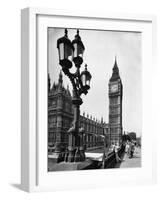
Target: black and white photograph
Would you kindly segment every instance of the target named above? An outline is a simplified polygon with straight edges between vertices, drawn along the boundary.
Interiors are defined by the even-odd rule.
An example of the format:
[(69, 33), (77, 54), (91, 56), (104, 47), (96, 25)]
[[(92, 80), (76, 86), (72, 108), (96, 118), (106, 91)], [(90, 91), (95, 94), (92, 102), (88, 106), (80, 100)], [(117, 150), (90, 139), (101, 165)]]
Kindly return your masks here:
[(48, 172), (61, 171), (102, 169), (119, 168), (138, 168), (142, 166), (141, 160), (142, 136), (142, 36), (141, 32), (102, 30), (98, 30), (64, 27), (48, 27), (47, 35), (48, 85), (48, 157)]

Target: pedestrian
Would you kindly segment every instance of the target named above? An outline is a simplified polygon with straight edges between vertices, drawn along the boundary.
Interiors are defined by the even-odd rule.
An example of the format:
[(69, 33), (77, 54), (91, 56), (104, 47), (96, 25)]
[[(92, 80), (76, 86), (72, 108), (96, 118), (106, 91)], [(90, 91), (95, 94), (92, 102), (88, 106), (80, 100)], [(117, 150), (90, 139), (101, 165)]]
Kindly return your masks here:
[(125, 144), (125, 151), (123, 152), (125, 152), (123, 160), (124, 162), (125, 160), (129, 155), (129, 149), (130, 147), (128, 139)]
[(129, 158), (133, 158), (133, 155), (135, 150), (135, 146), (132, 140), (130, 143), (129, 157)]
[(109, 148), (109, 152), (114, 152), (115, 147), (114, 142), (112, 142)]
[(116, 162), (121, 162), (121, 159), (118, 154), (119, 148), (119, 144), (117, 142), (114, 148), (114, 149), (115, 154)]
[(129, 153), (129, 149), (130, 145), (129, 146), (129, 142), (128, 139), (125, 145), (125, 153), (128, 154)]

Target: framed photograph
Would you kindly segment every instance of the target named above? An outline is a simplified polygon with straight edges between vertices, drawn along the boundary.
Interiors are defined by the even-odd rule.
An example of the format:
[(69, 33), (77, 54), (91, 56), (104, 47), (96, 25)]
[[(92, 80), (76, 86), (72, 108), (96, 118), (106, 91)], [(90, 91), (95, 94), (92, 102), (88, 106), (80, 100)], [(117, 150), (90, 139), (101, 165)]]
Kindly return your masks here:
[(155, 66), (155, 51), (156, 37), (155, 33), (156, 21), (154, 16), (146, 16), (80, 12), (33, 8), (22, 9), (21, 22), (21, 43), (22, 47), (21, 62), (22, 69), (21, 74), (21, 107), (22, 115), (21, 130), (22, 134), (21, 145), (21, 188), (29, 192), (36, 191), (49, 191), (69, 189), (105, 187), (125, 184), (144, 184), (155, 183), (156, 179), (155, 158), (155, 123), (153, 107), (151, 99)]

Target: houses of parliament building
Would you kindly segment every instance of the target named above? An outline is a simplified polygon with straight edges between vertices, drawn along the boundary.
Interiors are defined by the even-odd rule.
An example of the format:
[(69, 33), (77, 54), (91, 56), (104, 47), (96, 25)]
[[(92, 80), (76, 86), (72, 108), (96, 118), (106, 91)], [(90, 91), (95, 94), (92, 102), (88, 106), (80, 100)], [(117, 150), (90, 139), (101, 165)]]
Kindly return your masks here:
[[(105, 145), (109, 145), (113, 142), (121, 144), (122, 136), (122, 91), (123, 89), (121, 80), (119, 75), (119, 71), (116, 59), (113, 68), (113, 72), (108, 84), (108, 90), (107, 90), (109, 98), (109, 113), (107, 113), (109, 116), (109, 124), (105, 123), (102, 117), (99, 121), (94, 117), (84, 113), (80, 117), (80, 127), (84, 128), (85, 133), (83, 137), (84, 144), (86, 149), (90, 149), (103, 147)], [(65, 152), (67, 148), (68, 144), (68, 131), (72, 124), (74, 113), (73, 115), (72, 96), (69, 90), (69, 87), (65, 88), (63, 85), (63, 76), (61, 71), (57, 82), (56, 84), (55, 81), (51, 87), (50, 78), (48, 74), (48, 147), (54, 146), (56, 152)], [(104, 134), (104, 138), (100, 137)]]
[[(63, 85), (63, 77), (61, 72), (60, 71), (59, 76), (58, 82), (56, 85), (55, 82), (50, 90), (50, 78), (48, 75), (48, 86), (49, 90), (48, 97), (48, 144), (52, 146), (52, 145), (56, 145), (56, 148), (60, 148), (62, 152), (63, 151), (65, 150), (68, 144), (68, 133), (67, 133), (72, 124), (74, 113), (73, 115), (72, 96), (69, 90), (69, 87), (65, 88)], [(86, 146), (86, 148), (103, 146), (104, 144), (103, 139), (98, 135), (104, 135), (107, 130), (107, 125), (104, 121), (103, 123), (103, 118), (99, 121), (93, 117), (88, 115), (87, 113), (86, 117), (84, 112), (80, 117), (80, 127), (83, 127), (85, 131), (86, 135), (84, 136), (86, 141), (85, 140)]]

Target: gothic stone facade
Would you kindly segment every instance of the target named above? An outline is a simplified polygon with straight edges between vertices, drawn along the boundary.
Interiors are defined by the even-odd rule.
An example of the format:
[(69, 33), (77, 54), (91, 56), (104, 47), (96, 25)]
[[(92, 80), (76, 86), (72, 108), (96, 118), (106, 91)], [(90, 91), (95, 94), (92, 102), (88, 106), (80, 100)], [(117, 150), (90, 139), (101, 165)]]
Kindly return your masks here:
[[(67, 131), (68, 131), (72, 124), (73, 118), (73, 113), (72, 98), (68, 85), (66, 89), (63, 85), (63, 79), (62, 74), (60, 71), (58, 83), (56, 85), (55, 82), (51, 88), (50, 82), (50, 78), (48, 75), (48, 146), (54, 146), (56, 152), (62, 152), (66, 151), (68, 144), (68, 135)], [(104, 120), (102, 119), (99, 121), (92, 117), (87, 114), (87, 116), (86, 117), (84, 112), (80, 117), (80, 127), (83, 127), (85, 131), (84, 139), (84, 143), (87, 149), (92, 148), (101, 147), (104, 145), (104, 141), (102, 137), (99, 135), (103, 135), (108, 133), (108, 125), (102, 121)]]

